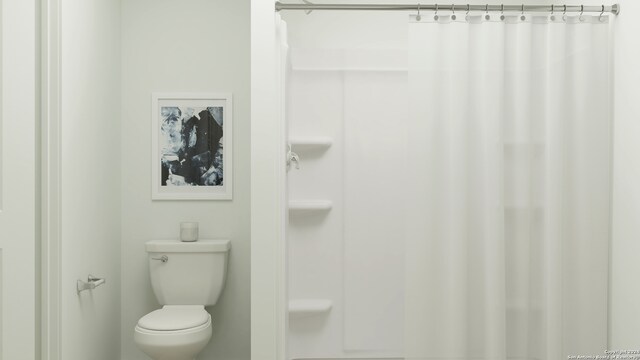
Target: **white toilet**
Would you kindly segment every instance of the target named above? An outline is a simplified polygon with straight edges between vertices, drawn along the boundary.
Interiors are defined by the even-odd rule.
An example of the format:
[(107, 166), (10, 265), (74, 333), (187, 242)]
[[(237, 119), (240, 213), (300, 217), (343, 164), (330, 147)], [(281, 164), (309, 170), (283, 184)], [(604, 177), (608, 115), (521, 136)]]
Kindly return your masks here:
[(152, 288), (158, 301), (163, 307), (142, 317), (135, 328), (134, 341), (141, 350), (154, 360), (193, 360), (204, 348), (211, 338), (211, 317), (204, 307), (216, 304), (224, 285), (230, 244), (230, 240), (201, 240), (194, 242), (182, 242), (178, 240), (154, 240), (146, 243)]

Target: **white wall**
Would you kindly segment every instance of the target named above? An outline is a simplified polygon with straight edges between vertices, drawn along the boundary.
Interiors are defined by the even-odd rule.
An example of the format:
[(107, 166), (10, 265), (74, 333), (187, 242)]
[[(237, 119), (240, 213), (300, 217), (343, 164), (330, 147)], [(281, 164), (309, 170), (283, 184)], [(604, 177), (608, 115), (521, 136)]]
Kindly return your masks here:
[(37, 40), (37, 18), (38, 8), (35, 1), (13, 0), (0, 1), (0, 359), (20, 358), (26, 360), (39, 359), (38, 332), (38, 314), (35, 309), (41, 304), (37, 297), (38, 251), (39, 227), (37, 214), (38, 210), (38, 135)]
[(621, 0), (621, 13), (616, 21), (615, 29), (614, 140), (613, 214), (613, 237), (611, 253), (610, 334), (610, 348), (615, 349), (640, 349), (640, 280), (640, 262), (637, 257), (640, 252), (640, 191), (640, 181), (640, 103), (638, 95), (640, 91), (640, 47), (637, 42), (640, 32), (640, 23), (637, 18), (640, 11), (640, 2), (632, 0)]
[[(120, 300), (120, 120), (120, 37), (119, 32), (120, 4), (119, 0), (62, 0), (60, 4), (62, 21), (61, 34), (61, 144), (61, 190), (62, 206), (61, 210), (62, 318), (62, 359), (76, 360), (93, 359), (111, 360), (119, 358)], [(76, 279), (86, 279), (89, 274), (106, 278), (107, 284), (94, 290), (76, 294)]]
[[(122, 295), (121, 360), (148, 359), (133, 343), (133, 330), (139, 318), (159, 307), (151, 290), (144, 243), (150, 239), (177, 238), (180, 221), (199, 221), (201, 238), (230, 238), (232, 246), (226, 286), (217, 305), (209, 309), (213, 319), (213, 333), (212, 340), (199, 358), (204, 359), (250, 359), (250, 276), (250, 217), (249, 160), (250, 138), (249, 100), (250, 70), (249, 1), (229, 0), (127, 0), (122, 2), (122, 154), (121, 159), (122, 175)], [(233, 141), (234, 171), (234, 192), (232, 201), (151, 201), (151, 166), (149, 162), (151, 147), (151, 92), (232, 92), (234, 97)]]
[(275, 35), (286, 27), (273, 12), (273, 0), (251, 0), (251, 115), (253, 119), (251, 127), (251, 213), (261, 215), (251, 217), (252, 244), (251, 249), (251, 293), (260, 295), (251, 297), (251, 357), (256, 360), (283, 359), (285, 355), (286, 309), (286, 289), (285, 282), (286, 270), (284, 237), (286, 186), (282, 159), (285, 155), (284, 136), (282, 85), (279, 80), (283, 78), (282, 73), (275, 75), (273, 70), (280, 67), (282, 72), (281, 37)]
[[(333, 307), (329, 313), (307, 318), (290, 317), (288, 324), (288, 358), (402, 357), (403, 303), (403, 277), (402, 216), (399, 224), (389, 217), (389, 211), (396, 215), (402, 212), (402, 203), (393, 191), (379, 193), (379, 189), (390, 189), (400, 175), (397, 171), (392, 178), (385, 175), (389, 163), (397, 163), (405, 157), (402, 136), (386, 136), (391, 131), (399, 135), (406, 124), (407, 12), (317, 12), (307, 15), (303, 12), (285, 11), (282, 15), (288, 26), (292, 63), (288, 121), (290, 137), (324, 136), (333, 138), (333, 145), (324, 152), (298, 152), (301, 158), (301, 169), (289, 171), (289, 200), (308, 199), (329, 199), (334, 205), (327, 214), (290, 214), (287, 236), (289, 259), (288, 290), (290, 299), (326, 298), (332, 301)], [(393, 118), (393, 126), (388, 127), (388, 118)], [(369, 106), (382, 103), (386, 106)], [(389, 148), (398, 149), (390, 153)]]
[[(403, 338), (404, 284), (404, 235), (403, 198), (391, 190), (397, 181), (403, 182), (406, 157), (407, 95), (406, 51), (350, 49), (336, 51), (293, 47), (288, 106), (289, 137), (294, 140), (318, 136), (332, 138), (332, 145), (327, 149), (307, 149), (294, 145), (293, 149), (300, 157), (300, 169), (293, 169), (288, 172), (290, 202), (311, 199), (330, 200), (333, 204), (329, 212), (290, 212), (287, 233), (289, 274), (288, 281), (289, 299), (328, 299), (333, 304), (330, 311), (311, 317), (289, 316), (289, 358), (341, 358), (357, 355), (361, 357), (402, 357)], [(393, 177), (387, 174), (389, 164), (396, 164)]]

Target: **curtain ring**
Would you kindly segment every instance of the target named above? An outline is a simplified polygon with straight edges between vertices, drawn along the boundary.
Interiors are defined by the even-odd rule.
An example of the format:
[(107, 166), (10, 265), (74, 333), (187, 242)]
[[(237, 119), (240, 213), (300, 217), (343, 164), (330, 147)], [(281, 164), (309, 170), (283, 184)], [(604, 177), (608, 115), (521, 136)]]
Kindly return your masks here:
[(503, 22), (505, 20), (504, 11), (504, 4), (501, 4), (501, 14), (500, 18)]
[(451, 18), (452, 20), (456, 20), (457, 16), (455, 14), (455, 4), (453, 4), (451, 5), (452, 13)]
[(584, 5), (581, 5), (581, 9), (579, 17), (579, 21), (582, 21), (580, 22), (584, 21), (583, 13), (584, 11)]
[(486, 20), (490, 20), (490, 16), (488, 12), (488, 4), (486, 4), (485, 7), (485, 14), (486, 12), (485, 18)]
[(436, 2), (435, 7), (434, 20), (438, 21), (437, 20), (439, 19), (438, 12), (438, 5)]
[(603, 21), (602, 17), (604, 13), (605, 9), (605, 7), (603, 3), (602, 6), (602, 10), (599, 16), (599, 21), (601, 22)]
[(553, 3), (551, 6), (551, 10), (550, 19), (551, 21), (555, 21), (554, 8), (555, 5)]
[(469, 19), (470, 6), (471, 5), (467, 4), (467, 8), (465, 16), (465, 20), (468, 21)]
[(521, 16), (520, 18), (523, 22), (526, 18), (524, 14), (524, 4), (522, 4), (521, 7)]
[(418, 2), (417, 9), (417, 14), (416, 19), (417, 21), (421, 21), (421, 16), (420, 12), (421, 8), (421, 4), (419, 3)]
[(562, 17), (563, 21), (566, 21), (567, 17), (566, 14), (567, 6), (568, 5), (564, 4), (563, 15)]

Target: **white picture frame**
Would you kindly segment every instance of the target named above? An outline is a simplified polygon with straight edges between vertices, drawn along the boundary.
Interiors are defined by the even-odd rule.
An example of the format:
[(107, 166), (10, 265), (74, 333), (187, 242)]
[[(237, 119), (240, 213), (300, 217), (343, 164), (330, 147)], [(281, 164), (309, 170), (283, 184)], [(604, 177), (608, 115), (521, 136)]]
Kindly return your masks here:
[(231, 93), (152, 93), (152, 143), (151, 157), (152, 165), (152, 200), (231, 200), (233, 183), (232, 139), (233, 105)]

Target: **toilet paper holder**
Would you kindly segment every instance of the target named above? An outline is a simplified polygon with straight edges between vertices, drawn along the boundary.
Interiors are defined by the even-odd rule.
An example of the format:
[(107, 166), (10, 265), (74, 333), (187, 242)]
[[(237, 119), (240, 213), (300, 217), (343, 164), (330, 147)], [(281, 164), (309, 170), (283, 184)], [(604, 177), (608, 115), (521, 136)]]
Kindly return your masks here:
[(99, 286), (104, 284), (107, 280), (103, 278), (99, 278), (92, 275), (88, 275), (88, 278), (86, 282), (81, 280), (77, 280), (77, 292), (79, 293), (85, 290), (90, 290), (94, 289)]

